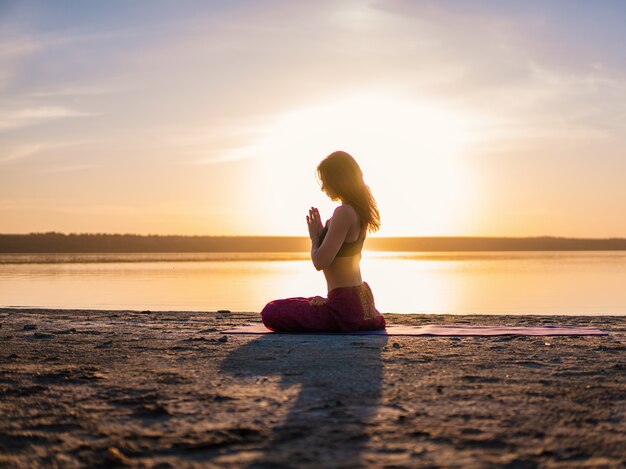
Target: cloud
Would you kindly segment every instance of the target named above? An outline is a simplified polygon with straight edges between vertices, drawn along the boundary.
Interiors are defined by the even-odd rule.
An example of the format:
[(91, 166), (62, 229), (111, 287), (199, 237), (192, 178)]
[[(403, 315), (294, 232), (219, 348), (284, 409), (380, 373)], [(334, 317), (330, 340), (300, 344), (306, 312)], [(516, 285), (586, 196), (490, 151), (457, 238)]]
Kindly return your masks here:
[(241, 152), (234, 150), (224, 154), (217, 154), (213, 156), (208, 156), (195, 159), (191, 160), (190, 164), (199, 166), (203, 166), (230, 162), (247, 160), (255, 156), (250, 154), (245, 154)]
[(42, 170), (42, 172), (47, 173), (61, 173), (78, 171), (98, 167), (97, 165), (89, 164), (79, 164), (73, 165), (64, 166), (49, 168)]
[(67, 142), (50, 142), (26, 143), (17, 145), (11, 150), (4, 153), (5, 154), (0, 153), (0, 164), (4, 164), (16, 161), (51, 150), (90, 143), (87, 141), (71, 141)]
[(23, 144), (18, 146), (12, 151), (0, 156), (0, 164), (24, 158), (30, 156), (50, 147), (44, 144)]
[(0, 61), (15, 59), (34, 52), (43, 48), (44, 46), (44, 42), (31, 37), (19, 37), (7, 38), (5, 37), (0, 44)]
[[(115, 30), (80, 32), (75, 29), (49, 32), (41, 32), (27, 21), (3, 24), (0, 16), (0, 25), (5, 27), (0, 33), (0, 100), (2, 97), (1, 93), (5, 91), (26, 88), (30, 82), (40, 82), (42, 77), (37, 73), (32, 74), (33, 64), (40, 64), (50, 61), (54, 68), (59, 67), (74, 70), (74, 66), (68, 68), (67, 63), (72, 57), (74, 51), (90, 49), (100, 47), (109, 41), (116, 40), (122, 41), (137, 33), (130, 30)], [(98, 54), (98, 64), (106, 59), (106, 54)], [(95, 61), (85, 60), (89, 65)]]
[(0, 60), (15, 59), (37, 52), (43, 51), (50, 48), (60, 46), (83, 43), (86, 41), (96, 41), (106, 39), (122, 37), (130, 33), (127, 31), (100, 31), (102, 32), (79, 33), (72, 33), (62, 32), (42, 34), (37, 34), (30, 31), (27, 35), (23, 32), (19, 33), (0, 34)]
[(108, 94), (119, 92), (123, 88), (118, 88), (102, 86), (76, 85), (68, 86), (45, 89), (33, 92), (31, 96), (39, 98), (40, 97), (74, 96), (88, 96)]
[(248, 119), (247, 121), (243, 120), (239, 122), (222, 122), (209, 128), (202, 126), (184, 129), (168, 127), (162, 129), (157, 133), (164, 136), (159, 138), (159, 146), (171, 148), (178, 155), (185, 157), (187, 163), (193, 166), (201, 166), (246, 160), (258, 156), (242, 150), (262, 134), (262, 129), (254, 119)]
[(19, 71), (21, 66), (27, 57), (41, 53), (50, 48), (78, 41), (78, 37), (63, 36), (57, 35), (34, 35), (14, 34), (5, 33), (0, 36), (0, 92), (12, 82), (19, 78)]
[(46, 121), (74, 117), (82, 117), (96, 115), (93, 113), (85, 112), (61, 106), (42, 106), (19, 109), (4, 113), (0, 113), (0, 131), (25, 127), (41, 123)]

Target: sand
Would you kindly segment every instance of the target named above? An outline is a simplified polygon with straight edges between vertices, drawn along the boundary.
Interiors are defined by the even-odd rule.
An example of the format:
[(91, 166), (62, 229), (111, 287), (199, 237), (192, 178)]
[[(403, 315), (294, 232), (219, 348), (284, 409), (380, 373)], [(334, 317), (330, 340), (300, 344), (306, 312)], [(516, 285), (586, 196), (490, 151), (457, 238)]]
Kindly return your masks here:
[(545, 325), (551, 324), (601, 327), (612, 333), (603, 337), (476, 337), (458, 338), (284, 335), (224, 335), (219, 332), (232, 326), (259, 320), (258, 314), (0, 309), (0, 467), (95, 467), (124, 466), (167, 468), (204, 467), (491, 467), (523, 468), (546, 467), (623, 467), (626, 463), (626, 317), (385, 315), (388, 323), (405, 324)]

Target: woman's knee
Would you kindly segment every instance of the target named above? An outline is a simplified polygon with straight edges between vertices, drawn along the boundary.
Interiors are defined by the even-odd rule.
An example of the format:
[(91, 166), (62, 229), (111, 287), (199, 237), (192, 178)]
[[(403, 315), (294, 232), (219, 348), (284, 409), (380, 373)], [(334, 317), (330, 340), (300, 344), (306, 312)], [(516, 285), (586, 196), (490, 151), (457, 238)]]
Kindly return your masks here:
[(265, 305), (265, 306), (261, 311), (261, 319), (264, 325), (269, 326), (273, 324), (277, 318), (278, 309), (275, 301), (272, 301)]
[(303, 300), (308, 306), (308, 300), (301, 298), (289, 298), (285, 299), (274, 300), (265, 305), (261, 312), (261, 317), (263, 324), (272, 329), (288, 327), (298, 317), (302, 315), (302, 308)]

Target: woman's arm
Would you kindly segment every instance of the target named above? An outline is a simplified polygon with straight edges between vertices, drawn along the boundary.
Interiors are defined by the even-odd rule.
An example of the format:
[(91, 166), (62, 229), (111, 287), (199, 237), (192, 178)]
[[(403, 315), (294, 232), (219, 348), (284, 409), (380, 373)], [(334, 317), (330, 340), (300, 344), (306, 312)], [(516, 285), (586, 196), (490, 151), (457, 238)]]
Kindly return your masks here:
[(355, 213), (351, 207), (343, 206), (339, 206), (334, 212), (329, 222), (328, 231), (321, 244), (312, 239), (311, 257), (316, 270), (322, 270), (330, 266), (334, 260), (337, 253), (345, 240), (350, 228), (355, 221)]

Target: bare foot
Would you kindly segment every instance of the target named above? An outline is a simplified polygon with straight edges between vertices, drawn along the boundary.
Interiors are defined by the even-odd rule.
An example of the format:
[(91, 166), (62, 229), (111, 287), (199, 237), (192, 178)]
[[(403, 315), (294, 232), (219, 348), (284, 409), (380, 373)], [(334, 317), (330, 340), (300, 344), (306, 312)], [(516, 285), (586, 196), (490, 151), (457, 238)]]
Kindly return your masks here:
[(313, 306), (321, 306), (327, 304), (328, 300), (329, 299), (319, 296), (315, 296), (309, 300), (309, 304)]

